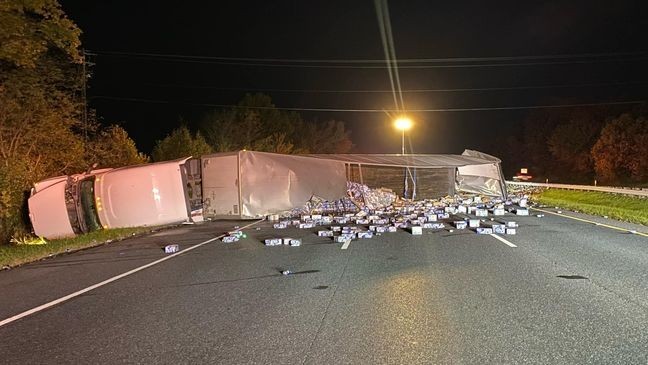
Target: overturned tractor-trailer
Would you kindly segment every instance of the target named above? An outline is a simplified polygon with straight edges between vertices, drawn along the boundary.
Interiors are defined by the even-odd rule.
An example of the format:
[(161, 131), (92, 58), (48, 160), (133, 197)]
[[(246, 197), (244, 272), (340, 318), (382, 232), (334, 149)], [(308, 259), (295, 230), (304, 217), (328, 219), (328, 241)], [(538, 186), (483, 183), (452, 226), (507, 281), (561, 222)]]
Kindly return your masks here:
[(461, 155), (401, 155), (351, 154), (289, 155), (250, 151), (213, 154), (200, 157), (111, 169), (96, 170), (81, 174), (53, 178), (36, 183), (28, 200), (29, 214), (36, 235), (48, 238), (66, 237), (99, 229), (171, 224), (208, 218), (257, 218), (286, 211), (304, 204), (313, 196), (333, 201), (346, 196), (347, 181), (363, 183), (371, 187), (387, 187), (415, 198), (431, 198), (454, 194), (459, 191), (505, 197), (506, 191), (499, 159), (479, 152), (467, 150)]

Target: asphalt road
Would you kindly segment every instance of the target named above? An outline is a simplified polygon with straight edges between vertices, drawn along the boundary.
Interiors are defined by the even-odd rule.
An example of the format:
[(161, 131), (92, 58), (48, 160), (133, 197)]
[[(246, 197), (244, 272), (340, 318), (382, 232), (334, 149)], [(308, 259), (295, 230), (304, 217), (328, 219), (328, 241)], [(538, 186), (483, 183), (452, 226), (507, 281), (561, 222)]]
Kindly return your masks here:
[[(401, 231), (370, 239), (353, 241), (346, 250), (309, 230), (289, 229), (280, 233), (304, 238), (302, 247), (264, 247), (259, 241), (277, 234), (265, 221), (246, 230), (250, 237), (233, 245), (215, 241), (0, 327), (0, 363), (94, 363), (353, 364), (531, 363), (544, 364), (648, 364), (648, 237), (547, 214), (543, 218), (505, 216), (520, 223), (517, 235), (503, 237), (518, 247), (512, 247), (492, 237), (463, 231), (439, 231), (417, 236)], [(214, 222), (182, 227), (50, 259), (0, 273), (0, 321), (164, 257), (163, 245), (176, 242), (185, 250), (246, 222)], [(647, 229), (598, 218), (591, 219), (642, 231)], [(293, 271), (294, 275), (280, 275), (285, 268)]]

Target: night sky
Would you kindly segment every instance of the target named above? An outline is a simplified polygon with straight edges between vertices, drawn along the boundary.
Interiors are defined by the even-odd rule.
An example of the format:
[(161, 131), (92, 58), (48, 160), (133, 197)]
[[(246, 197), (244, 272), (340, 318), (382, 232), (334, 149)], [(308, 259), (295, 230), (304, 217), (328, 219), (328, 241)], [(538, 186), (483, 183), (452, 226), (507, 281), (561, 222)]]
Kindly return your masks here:
[[(89, 58), (95, 64), (89, 86), (90, 105), (108, 123), (122, 124), (145, 153), (184, 119), (195, 128), (202, 114), (212, 108), (200, 104), (235, 104), (246, 93), (266, 88), (278, 107), (357, 109), (392, 109), (394, 105), (386, 68), (306, 68), (229, 64), (211, 59), (134, 56), (139, 53), (214, 57), (339, 60), (385, 60), (373, 1), (291, 1), (178, 2), (142, 1), (61, 1), (64, 9), (83, 31), (82, 41), (87, 50), (98, 54)], [(645, 1), (518, 1), (514, 2), (454, 1), (391, 1), (389, 5), (396, 53), (399, 59), (508, 57), (593, 54), (609, 54), (604, 56), (487, 61), (424, 63), (450, 67), (400, 69), (402, 90), (433, 89), (498, 88), (533, 86), (529, 89), (420, 92), (404, 94), (407, 109), (424, 109), (527, 106), (641, 100), (648, 98), (648, 46), (646, 39), (648, 7)], [(411, 135), (415, 153), (460, 153), (464, 148), (487, 149), (518, 131), (531, 110), (474, 111), (412, 113), (416, 125)], [(335, 119), (347, 122), (358, 153), (398, 153), (401, 141), (385, 113), (329, 112), (300, 112), (304, 118), (322, 120)], [(341, 91), (357, 90), (386, 91), (365, 93), (314, 92), (318, 90)], [(480, 67), (455, 66), (482, 63)], [(115, 55), (110, 52), (124, 52), (130, 55)], [(385, 63), (359, 64), (381, 66)], [(536, 88), (549, 85), (562, 87)]]

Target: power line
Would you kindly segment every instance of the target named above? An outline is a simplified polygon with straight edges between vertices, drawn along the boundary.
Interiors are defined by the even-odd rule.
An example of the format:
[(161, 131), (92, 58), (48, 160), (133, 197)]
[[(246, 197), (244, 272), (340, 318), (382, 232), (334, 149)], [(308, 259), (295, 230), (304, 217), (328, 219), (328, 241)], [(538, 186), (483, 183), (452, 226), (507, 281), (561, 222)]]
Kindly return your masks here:
[[(132, 56), (139, 57), (193, 59), (248, 62), (266, 62), (289, 63), (374, 63), (378, 64), (386, 62), (385, 60), (377, 59), (301, 59), (279, 58), (261, 58), (208, 56), (177, 54), (135, 52), (113, 51), (89, 51), (88, 49), (87, 54), (94, 55), (117, 56), (122, 56), (127, 57)], [(399, 59), (399, 63), (432, 63), (455, 62), (473, 62), (496, 61), (531, 60), (556, 59), (585, 58), (615, 57), (642, 56), (648, 55), (648, 51), (641, 51), (639, 52), (621, 52), (599, 53), (564, 54), (542, 55), (508, 56), (484, 57), (461, 57), (439, 58), (413, 58)]]
[[(229, 104), (221, 104), (199, 103), (176, 101), (160, 100), (137, 98), (130, 98), (98, 95), (91, 98), (121, 101), (150, 103), (161, 104), (181, 104), (222, 108), (229, 108), (252, 109), (266, 110), (271, 109), (294, 111), (321, 112), (340, 112), (371, 113), (399, 112), (397, 110), (373, 109), (330, 108), (283, 107), (258, 107), (244, 106)], [(419, 113), (428, 112), (458, 112), (481, 111), (514, 110), (537, 109), (562, 108), (595, 106), (606, 105), (629, 105), (646, 103), (646, 100), (636, 100), (632, 101), (622, 101), (564, 104), (542, 105), (512, 106), (494, 107), (449, 108), (423, 109), (410, 109), (409, 112)]]
[[(568, 88), (611, 86), (636, 85), (643, 85), (648, 83), (648, 81), (631, 81), (627, 82), (592, 83), (570, 84), (538, 85), (529, 85), (505, 87), (485, 87), (463, 88), (416, 89), (405, 89), (401, 91), (404, 93), (424, 93), (447, 92), (462, 92), (485, 91), (501, 91), (514, 90)], [(200, 89), (205, 89), (223, 91), (250, 91), (269, 92), (292, 93), (338, 93), (342, 94), (347, 93), (392, 93), (392, 90), (361, 89), (351, 90), (329, 89), (292, 89), (270, 88), (232, 88), (216, 86), (202, 85), (190, 85), (158, 84), (145, 83), (141, 85), (147, 86), (171, 88)]]
[[(634, 58), (622, 58), (600, 59), (533, 62), (497, 63), (454, 64), (434, 65), (410, 65), (400, 66), (401, 69), (417, 69), (472, 68), (520, 67), (531, 66), (561, 65), (576, 64), (591, 64), (617, 62), (627, 62), (648, 60), (648, 56), (638, 56)], [(286, 64), (235, 62), (211, 60), (176, 58), (160, 58), (159, 60), (165, 62), (208, 64), (231, 66), (252, 67), (285, 68), (324, 69), (373, 69), (382, 70), (389, 67), (376, 65), (345, 65), (323, 64), (319, 65), (311, 64)]]

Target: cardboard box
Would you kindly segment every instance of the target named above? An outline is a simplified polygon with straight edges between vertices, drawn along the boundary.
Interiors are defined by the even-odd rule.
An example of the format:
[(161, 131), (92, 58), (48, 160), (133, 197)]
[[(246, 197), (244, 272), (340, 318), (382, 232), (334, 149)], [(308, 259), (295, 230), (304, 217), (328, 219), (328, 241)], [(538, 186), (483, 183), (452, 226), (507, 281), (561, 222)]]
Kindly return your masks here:
[(492, 213), (496, 216), (501, 216), (505, 215), (505, 209), (503, 208), (493, 208)]
[(361, 231), (363, 232), (358, 232), (357, 237), (360, 239), (366, 239), (373, 238), (373, 233), (369, 231)]
[(172, 244), (164, 247), (165, 253), (175, 253), (179, 251), (179, 245), (177, 244)]
[(289, 245), (292, 247), (296, 247), (301, 246), (302, 242), (301, 240), (297, 239), (292, 239), (289, 241)]
[(345, 236), (336, 236), (333, 238), (334, 242), (339, 243), (345, 243), (347, 241), (351, 240), (351, 239)]
[(438, 220), (438, 218), (436, 214), (426, 214), (426, 221), (430, 222), (434, 222)]
[(282, 245), (283, 241), (281, 238), (273, 238), (269, 239), (266, 239), (264, 242), (266, 246), (273, 246)]
[(478, 227), (480, 228), (476, 228), (477, 235), (478, 234), (493, 234), (493, 229), (488, 227)]

